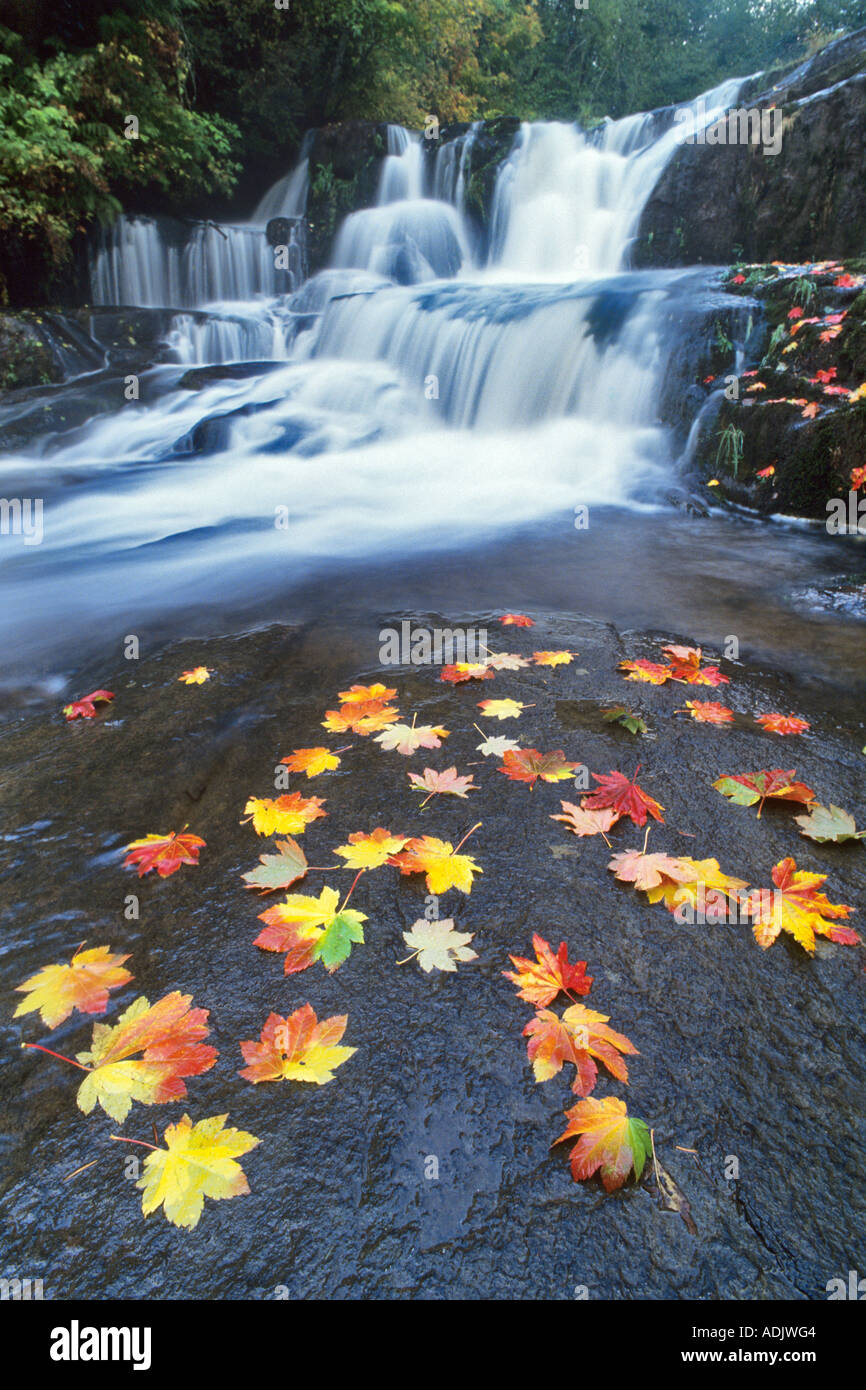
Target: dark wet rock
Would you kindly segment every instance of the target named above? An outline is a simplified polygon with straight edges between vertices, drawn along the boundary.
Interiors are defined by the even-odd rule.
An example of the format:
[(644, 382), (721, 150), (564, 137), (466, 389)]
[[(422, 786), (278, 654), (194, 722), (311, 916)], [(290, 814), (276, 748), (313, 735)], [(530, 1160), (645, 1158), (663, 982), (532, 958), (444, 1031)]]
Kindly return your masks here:
[(694, 494), (689, 492), (682, 488), (669, 488), (664, 495), (664, 499), (667, 504), (673, 506), (689, 515), (703, 517), (709, 516), (709, 509), (703, 500)]
[[(182, 989), (210, 1011), (217, 1066), (189, 1083), (187, 1100), (132, 1112), (124, 1125), (76, 1110), (77, 1073), (51, 1058), (21, 1051), (20, 1042), (46, 1039), (39, 1019), (3, 1017), (4, 1266), (45, 1279), (45, 1297), (272, 1298), (279, 1284), (294, 1298), (572, 1298), (579, 1284), (594, 1298), (824, 1299), (828, 1281), (849, 1269), (865, 1233), (857, 1206), (863, 1042), (861, 953), (824, 942), (812, 960), (787, 938), (762, 953), (745, 925), (684, 926), (610, 875), (603, 840), (577, 840), (549, 818), (572, 786), (513, 785), (476, 752), (475, 690), (446, 688), (433, 669), (379, 668), (376, 627), (406, 617), (426, 626), (493, 622), (485, 615), (392, 614), (365, 626), (267, 630), (241, 639), (179, 644), (161, 655), (82, 671), (76, 690), (106, 684), (117, 693), (106, 719), (67, 726), (56, 708), (25, 714), (0, 733), (4, 782), (4, 985), (9, 990), (48, 961), (67, 959), (83, 937), (130, 953), (135, 983), (112, 997), (108, 1023), (135, 997)], [(557, 749), (599, 771), (642, 763), (640, 783), (667, 808), (649, 846), (719, 860), (723, 868), (761, 886), (784, 855), (828, 876), (832, 902), (863, 902), (863, 849), (806, 843), (784, 809), (755, 813), (722, 800), (709, 783), (722, 772), (775, 765), (780, 742), (752, 722), (756, 710), (797, 708), (813, 729), (783, 748), (803, 779), (866, 823), (860, 748), (865, 738), (831, 699), (783, 675), (722, 663), (733, 682), (720, 693), (739, 713), (735, 727), (710, 731), (677, 714), (686, 688), (629, 687), (615, 664), (691, 634), (630, 634), (565, 614), (509, 639), (510, 649), (576, 647), (580, 662), (552, 673), (538, 668), (497, 676), (497, 692), (522, 698), (521, 742)], [(294, 747), (324, 742), (320, 721), (338, 689), (377, 678), (397, 686), (401, 711), (452, 730), (446, 748), (406, 759), (357, 737), (336, 773), (292, 787), (326, 797), (327, 818), (312, 824), (302, 843), (315, 864), (356, 830), (382, 825), (456, 840), (480, 819), (469, 846), (483, 869), (470, 895), (442, 894), (440, 912), (474, 934), (478, 958), (451, 975), (425, 976), (406, 956), (402, 933), (425, 911), (426, 887), (386, 866), (363, 876), (352, 904), (367, 914), (366, 941), (333, 976), (318, 968), (286, 978), (279, 957), (253, 947), (265, 901), (246, 890), (240, 877), (268, 846), (240, 821), (249, 794), (272, 795), (274, 763)], [(566, 1076), (535, 1085), (520, 1034), (530, 1013), (501, 975), (511, 953), (526, 954), (534, 929), (586, 961), (595, 980), (589, 1001), (636, 1043), (629, 1085), (601, 1084), (654, 1126), (657, 1157), (688, 1202), (696, 1235), (660, 1196), (653, 1174), (606, 1199), (597, 1183), (572, 1183), (565, 1149), (549, 1149), (572, 1097)], [(231, 1202), (207, 1202), (196, 1234), (183, 1237), (158, 1213), (146, 1220), (116, 1132), (147, 1140), (186, 1111), (196, 1119), (223, 1113), (262, 1141), (244, 1161), (252, 1192)], [(289, 1012), (308, 1000), (321, 1017), (347, 1012), (346, 1043), (359, 1049), (328, 1086), (250, 1085), (239, 1078), (239, 1040), (256, 1037), (269, 1011)], [(199, 866), (162, 881), (121, 870), (122, 848), (132, 837), (186, 823), (207, 841)], [(472, 767), (479, 789), (466, 804), (443, 796), (420, 813), (405, 774), (426, 765)], [(654, 737), (636, 739), (599, 718), (598, 707), (626, 702), (644, 716)], [(75, 1015), (51, 1035), (50, 1045), (70, 1056), (88, 1045), (93, 1023)], [(205, 661), (217, 673), (205, 687), (184, 690), (177, 673)], [(351, 872), (311, 873), (298, 891), (350, 885)], [(621, 824), (610, 835), (615, 851), (642, 842), (643, 833)], [(129, 893), (141, 904), (137, 921), (124, 916)], [(100, 1160), (68, 1183), (73, 1168)]]
[(383, 122), (347, 121), (322, 127), (314, 133), (309, 156), (310, 186), (307, 205), (307, 249), (309, 269), (312, 274), (327, 264), (335, 231), (345, 216), (375, 203), (382, 163), (387, 150), (387, 124)]
[[(745, 365), (739, 378), (732, 373), (736, 345), (731, 343), (726, 367), (719, 368), (711, 384), (712, 395), (700, 413), (692, 465), (697, 476), (718, 481), (714, 497), (766, 514), (780, 513), (826, 521), (835, 500), (847, 498), (853, 470), (866, 462), (866, 401), (849, 397), (866, 378), (866, 293), (856, 282), (866, 266), (863, 259), (847, 263), (845, 270), (855, 282), (852, 288), (835, 284), (842, 269), (750, 267), (744, 285), (736, 287), (727, 272), (727, 298), (740, 294), (754, 324), (751, 338), (740, 344)], [(788, 315), (793, 305), (820, 322), (804, 325), (794, 337)], [(840, 335), (822, 343), (827, 318), (844, 313)], [(738, 439), (735, 460), (729, 447), (735, 434)], [(733, 399), (728, 395), (735, 380), (739, 394)], [(816, 408), (819, 413), (811, 419), (803, 411)]]
[(484, 246), (488, 245), (495, 187), (500, 168), (510, 154), (521, 123), (517, 117), (501, 116), (481, 123), (473, 137), (467, 160), (465, 194), (465, 204), (467, 213), (473, 221)]
[(197, 391), (216, 382), (228, 380), (243, 380), (254, 376), (258, 376), (285, 366), (285, 362), (246, 361), (242, 362), (216, 364), (192, 368), (184, 373), (177, 384), (182, 389)]
[(780, 107), (784, 113), (781, 152), (765, 155), (760, 146), (682, 144), (664, 170), (642, 214), (633, 255), (637, 265), (719, 264), (740, 258), (750, 261), (802, 260), (862, 254), (866, 204), (861, 155), (866, 139), (866, 29), (830, 45), (821, 55), (772, 84), (756, 80), (740, 98), (739, 107)]
[(208, 416), (197, 422), (191, 430), (176, 441), (169, 457), (195, 455), (204, 456), (224, 451), (231, 446), (234, 425), (240, 420), (273, 408), (277, 401), (272, 400), (265, 402), (251, 402), (237, 408)]

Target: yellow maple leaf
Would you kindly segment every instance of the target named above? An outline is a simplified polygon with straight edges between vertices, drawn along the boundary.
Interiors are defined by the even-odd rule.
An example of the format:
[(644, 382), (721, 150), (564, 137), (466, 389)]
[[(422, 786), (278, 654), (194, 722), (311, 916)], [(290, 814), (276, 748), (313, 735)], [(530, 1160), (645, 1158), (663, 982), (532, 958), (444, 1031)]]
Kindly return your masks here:
[(426, 874), (426, 883), (430, 893), (441, 894), (454, 886), (465, 893), (470, 894), (474, 874), (483, 872), (472, 857), (455, 853), (452, 844), (431, 836), (426, 836), (408, 840), (403, 851), (391, 857), (389, 862), (400, 868), (403, 874), (422, 872)]
[(142, 1210), (146, 1217), (162, 1205), (167, 1219), (177, 1226), (191, 1229), (196, 1226), (202, 1213), (205, 1197), (221, 1200), (249, 1193), (249, 1186), (243, 1170), (235, 1160), (252, 1149), (261, 1141), (243, 1130), (225, 1128), (226, 1114), (208, 1118), (193, 1124), (187, 1114), (166, 1129), (164, 1135), (166, 1148), (157, 1148), (144, 1159), (144, 1173), (135, 1185), (143, 1191)]
[(129, 956), (113, 954), (107, 945), (76, 953), (69, 964), (53, 964), (45, 966), (16, 988), (18, 992), (27, 993), (29, 997), (18, 1004), (13, 1017), (18, 1017), (38, 1010), (44, 1023), (50, 1028), (56, 1027), (76, 1009), (83, 1013), (96, 1014), (106, 1012), (109, 991), (129, 982), (134, 976), (122, 966)]
[(286, 834), (293, 835), (303, 833), (308, 823), (327, 814), (322, 808), (324, 800), (317, 797), (305, 798), (296, 792), (273, 799), (250, 797), (245, 806), (246, 819), (241, 821), (241, 825), (252, 821), (254, 828), (259, 835)]
[(212, 670), (206, 667), (200, 666), (184, 672), (178, 677), (178, 681), (189, 685), (198, 684), (202, 684), (211, 678)]
[(383, 865), (389, 857), (402, 849), (406, 842), (406, 837), (395, 836), (380, 826), (369, 834), (358, 832), (350, 834), (348, 844), (337, 847), (334, 852), (346, 860), (346, 868), (361, 869), (369, 869)]
[(573, 658), (573, 653), (567, 650), (547, 650), (534, 652), (533, 656), (536, 664), (552, 667), (562, 664), (568, 664), (572, 662)]
[(521, 702), (508, 698), (501, 699), (491, 699), (480, 702), (478, 706), (485, 717), (497, 718), (501, 721), (511, 717), (519, 717), (522, 711), (526, 706)]

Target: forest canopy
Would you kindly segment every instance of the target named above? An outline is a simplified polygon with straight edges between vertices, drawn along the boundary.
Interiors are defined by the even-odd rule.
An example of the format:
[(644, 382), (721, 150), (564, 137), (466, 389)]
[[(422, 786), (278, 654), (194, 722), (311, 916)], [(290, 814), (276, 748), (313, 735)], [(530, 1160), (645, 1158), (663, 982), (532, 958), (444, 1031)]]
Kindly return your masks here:
[(9, 277), (21, 275), (48, 288), (68, 261), (76, 236), (96, 221), (109, 221), (122, 206), (195, 212), (207, 196), (226, 206), (233, 193), (247, 194), (286, 169), (306, 128), (349, 118), (388, 120), (419, 128), (430, 113), (444, 123), (499, 115), (590, 121), (683, 100), (731, 76), (795, 60), (839, 32), (866, 23), (866, 0), (589, 0), (584, 9), (571, 0), (63, 0), (35, 6), (30, 0), (0, 0), (0, 302), (8, 302)]

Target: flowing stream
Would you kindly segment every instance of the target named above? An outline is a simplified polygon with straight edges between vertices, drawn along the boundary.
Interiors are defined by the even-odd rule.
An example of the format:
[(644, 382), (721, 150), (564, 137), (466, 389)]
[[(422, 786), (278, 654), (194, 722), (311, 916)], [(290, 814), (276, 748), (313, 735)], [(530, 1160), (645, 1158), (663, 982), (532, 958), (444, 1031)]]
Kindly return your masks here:
[[(629, 249), (644, 204), (676, 146), (679, 127), (669, 110), (604, 123), (588, 135), (565, 123), (526, 123), (499, 172), (484, 246), (466, 207), (467, 167), (478, 125), (426, 158), (419, 135), (390, 126), (376, 206), (347, 216), (335, 237), (330, 267), (306, 280), (300, 223), (309, 190), (309, 138), (297, 167), (264, 194), (249, 224), (183, 224), (124, 216), (94, 250), (92, 304), (164, 311), (164, 362), (143, 372), (130, 398), (129, 375), (96, 371), (42, 394), (79, 405), (0, 457), (3, 494), (43, 500), (41, 543), (6, 541), (0, 633), (12, 667), (45, 679), (67, 670), (110, 634), (232, 631), (238, 623), (298, 615), (360, 595), (364, 574), (392, 571), (391, 609), (432, 596), (418, 576), (442, 576), (471, 608), (470, 568), (478, 604), (498, 607), (506, 575), (515, 605), (541, 601), (554, 575), (568, 571), (571, 606), (604, 618), (670, 626), (720, 640), (740, 604), (718, 577), (719, 555), (753, 545), (742, 525), (720, 516), (697, 523), (665, 503), (685, 440), (662, 422), (664, 399), (691, 380), (687, 345), (720, 297), (712, 270), (629, 271)], [(755, 646), (773, 650), (772, 626), (804, 568), (822, 582), (852, 562), (814, 536), (763, 528), (763, 608), (746, 623)], [(707, 122), (737, 100), (741, 82), (731, 81), (702, 98)], [(0, 427), (18, 425), (31, 403), (0, 407)], [(266, 224), (282, 218), (286, 244), (270, 245)], [(805, 630), (775, 644), (816, 645)], [(516, 585), (522, 554), (537, 556)], [(575, 519), (585, 508), (589, 529), (576, 534)], [(742, 590), (753, 587), (751, 566), (743, 565)]]

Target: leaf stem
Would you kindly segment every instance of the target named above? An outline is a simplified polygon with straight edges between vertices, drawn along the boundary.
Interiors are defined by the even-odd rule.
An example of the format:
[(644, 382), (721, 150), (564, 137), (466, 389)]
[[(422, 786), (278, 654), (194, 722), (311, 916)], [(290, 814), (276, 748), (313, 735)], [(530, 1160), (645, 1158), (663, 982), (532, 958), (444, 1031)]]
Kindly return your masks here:
[(463, 837), (456, 846), (453, 852), (455, 854), (459, 851), (462, 846), (474, 832), (476, 829), (480, 828), (483, 823), (478, 821)]
[(31, 1048), (42, 1051), (58, 1059), (68, 1063), (84, 1071), (90, 1072), (92, 1068), (86, 1066), (53, 1050), (36, 1043), (24, 1043), (20, 1046), (24, 1048)]

